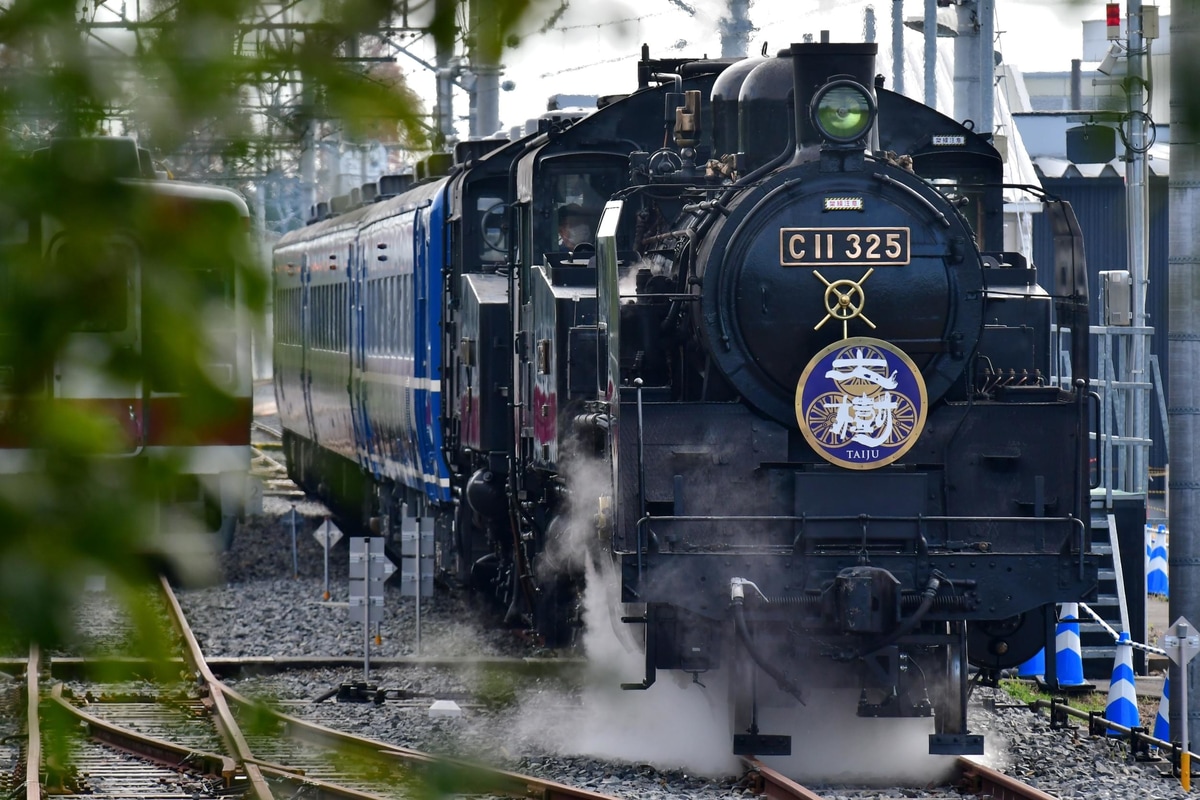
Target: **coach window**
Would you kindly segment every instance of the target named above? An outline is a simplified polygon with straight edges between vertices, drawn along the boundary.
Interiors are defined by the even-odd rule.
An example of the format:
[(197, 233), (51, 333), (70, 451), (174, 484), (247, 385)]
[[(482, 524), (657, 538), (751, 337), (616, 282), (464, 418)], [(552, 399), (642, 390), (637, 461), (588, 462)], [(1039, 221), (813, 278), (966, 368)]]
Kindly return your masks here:
[(77, 319), (73, 329), (85, 332), (114, 332), (126, 330), (129, 313), (129, 295), (132, 288), (130, 270), (137, 265), (137, 252), (130, 243), (111, 241), (98, 248), (95, 242), (85, 242), (70, 238), (60, 240), (53, 245), (53, 265), (64, 275), (73, 275), (81, 296), (88, 297), (90, 301), (82, 316)]
[(552, 202), (538, 210), (535, 224), (534, 241), (538, 252), (548, 253), (565, 251), (572, 252), (580, 245), (594, 246), (596, 227), (605, 203), (623, 186), (627, 170), (627, 159), (605, 159), (601, 156), (592, 156), (585, 160), (571, 158), (569, 163), (555, 164), (545, 174), (547, 193)]
[(500, 196), (483, 196), (476, 199), (476, 209), (478, 216), (478, 259), (483, 266), (494, 266), (502, 264), (507, 260), (507, 241), (509, 207)]
[(219, 300), (225, 308), (232, 309), (235, 305), (235, 278), (233, 265), (227, 262), (221, 262), (200, 268), (191, 269), (191, 273), (202, 298), (205, 303), (211, 300)]
[(378, 351), (377, 322), (378, 314), (376, 304), (376, 287), (379, 279), (367, 279), (365, 290), (366, 295), (365, 308), (365, 314), (366, 348), (368, 353), (374, 356)]
[(336, 289), (337, 305), (337, 311), (336, 350), (343, 353), (348, 352), (347, 346), (349, 339), (347, 328), (349, 317), (347, 313), (347, 306), (348, 298), (345, 284), (339, 284)]

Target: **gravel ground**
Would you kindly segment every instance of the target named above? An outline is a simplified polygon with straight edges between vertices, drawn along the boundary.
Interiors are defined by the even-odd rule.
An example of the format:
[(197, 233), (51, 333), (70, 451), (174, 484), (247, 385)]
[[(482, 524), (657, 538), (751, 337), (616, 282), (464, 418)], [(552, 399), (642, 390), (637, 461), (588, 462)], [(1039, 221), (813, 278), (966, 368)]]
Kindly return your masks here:
[[(370, 682), (384, 689), (403, 690), (410, 699), (381, 705), (310, 701), (342, 683), (363, 680), (363, 668), (308, 671), (233, 681), (237, 690), (281, 704), (288, 713), (399, 745), (462, 756), (628, 798), (731, 798), (750, 794), (729, 754), (727, 735), (702, 736), (715, 712), (700, 702), (705, 690), (675, 685), (664, 676), (648, 693), (614, 691), (615, 684), (641, 676), (635, 662), (600, 660), (582, 686), (560, 677), (518, 682), (504, 674), (482, 668), (455, 672), (429, 668), (371, 669)], [(296, 505), (305, 522), (297, 537), (296, 571), (293, 567), (290, 532), (279, 520), (291, 505), (267, 497), (264, 515), (242, 524), (232, 551), (222, 556), (224, 584), (181, 593), (181, 601), (209, 656), (363, 655), (363, 629), (347, 619), (347, 553), (344, 540), (330, 553), (328, 603), (324, 598), (324, 554), (310, 533), (324, 520), (324, 509), (308, 501)], [(1150, 767), (1128, 763), (1121, 744), (1087, 737), (1085, 729), (1050, 731), (1048, 718), (1022, 709), (990, 709), (990, 705), (1014, 702), (1001, 690), (980, 689), (973, 695), (972, 729), (987, 734), (987, 762), (1060, 798), (1183, 798), (1182, 788)], [(921, 753), (928, 729), (872, 728), (872, 738), (839, 736), (825, 727), (814, 741), (796, 740), (796, 749), (822, 764), (849, 762), (846, 772), (827, 779), (821, 791), (829, 799), (960, 796), (956, 788), (929, 788), (948, 762)], [(422, 605), (422, 656), (540, 655), (509, 631), (483, 630), (463, 598), (439, 593)], [(410, 655), (415, 651), (413, 602), (388, 586), (381, 644), (371, 643), (371, 657)], [(904, 767), (909, 789), (863, 788), (872, 770), (889, 777)], [(457, 700), (462, 716), (430, 717), (429, 705), (438, 697)], [(867, 756), (845, 757), (858, 744), (870, 748)]]

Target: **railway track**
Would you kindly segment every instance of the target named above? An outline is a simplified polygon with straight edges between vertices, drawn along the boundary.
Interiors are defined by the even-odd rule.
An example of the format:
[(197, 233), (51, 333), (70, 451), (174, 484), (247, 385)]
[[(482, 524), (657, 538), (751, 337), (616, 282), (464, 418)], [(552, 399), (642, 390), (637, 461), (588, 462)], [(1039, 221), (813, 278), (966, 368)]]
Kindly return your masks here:
[[(171, 679), (153, 688), (131, 677), (147, 673), (153, 662), (143, 659), (54, 658), (47, 663), (31, 653), (28, 696), (45, 698), (42, 705), (54, 707), (58, 727), (87, 734), (77, 740), (73, 769), (46, 766), (55, 758), (35, 753), (44, 738), (37, 733), (30, 738), (30, 763), (43, 765), (25, 780), (37, 789), (27, 799), (44, 798), (46, 793), (128, 799), (226, 796), (289, 799), (303, 788), (324, 798), (389, 798), (403, 796), (407, 789), (436, 787), (459, 795), (480, 794), (548, 798), (604, 798), (601, 793), (434, 756), (375, 740), (353, 736), (281, 712), (297, 707), (283, 702), (268, 708), (226, 688), (216, 674), (237, 674), (325, 665), (326, 659), (229, 658), (207, 663), (181, 620), (180, 642), (187, 642), (186, 653), (169, 662)], [(963, 793), (985, 797), (1047, 799), (1049, 795), (964, 758), (955, 783)], [(822, 798), (821, 790), (802, 787), (762, 763), (750, 762), (743, 783), (767, 798)], [(495, 666), (509, 669), (572, 670), (579, 664), (567, 660), (547, 666), (542, 659), (494, 658)], [(466, 667), (466, 658), (392, 658), (396, 665)], [(62, 685), (41, 689), (36, 682), (49, 677), (76, 681), (70, 690)], [(107, 683), (77, 683), (90, 669), (105, 674)], [(20, 780), (8, 782), (5, 794), (12, 798)], [(178, 605), (171, 601), (172, 617), (183, 620)], [(933, 793), (940, 797), (953, 790), (944, 788)], [(354, 660), (331, 659), (347, 666)], [(841, 786), (835, 795), (846, 796)]]
[(61, 683), (43, 687), (44, 664), (35, 648), (27, 660), (27, 800), (39, 800), (48, 794), (116, 798), (190, 798), (233, 795), (261, 800), (295, 797), (364, 800), (438, 794), (536, 797), (548, 800), (607, 800), (607, 796), (547, 780), (435, 756), (351, 735), (295, 718), (241, 696), (224, 686), (210, 670), (171, 590), (163, 581), (164, 597), (182, 646), (185, 679), (178, 684), (130, 690), (122, 683), (94, 683), (68, 692)]
[[(1054, 796), (966, 757), (959, 757), (956, 762), (957, 778), (955, 782), (961, 793), (991, 800), (1057, 800)], [(825, 800), (820, 793), (802, 785), (755, 759), (749, 757), (745, 762), (751, 778), (750, 784), (755, 793), (772, 800)]]
[[(166, 585), (163, 590), (185, 652), (174, 671), (183, 676), (178, 683), (131, 690), (125, 681), (68, 690), (59, 682), (45, 690), (38, 679), (56, 672), (33, 651), (28, 658), (27, 691), (29, 698), (43, 697), (42, 711), (51, 706), (58, 729), (79, 732), (71, 762), (54, 761), (62, 748), (42, 746), (45, 736), (37, 731), (38, 703), (31, 700), (26, 800), (42, 800), (49, 792), (62, 796), (135, 800), (235, 796), (264, 800), (314, 794), (323, 800), (397, 798), (425, 792), (435, 797), (448, 794), (603, 800), (606, 795), (550, 781), (431, 755), (338, 731), (294, 717), (246, 698), (224, 686), (203, 657)], [(1052, 796), (965, 757), (958, 762), (957, 786), (962, 793), (1002, 800), (1050, 800)], [(772, 800), (821, 800), (821, 791), (804, 787), (761, 762), (748, 759), (746, 786)], [(64, 671), (83, 674), (88, 666), (81, 659), (62, 659)], [(226, 659), (231, 662), (269, 664), (276, 659)], [(130, 658), (125, 665), (135, 673), (148, 665)], [(516, 669), (527, 659), (497, 659)], [(438, 659), (401, 659), (427, 663)]]
[(263, 495), (289, 498), (303, 498), (306, 494), (287, 476), (287, 469), (281, 451), (282, 431), (255, 419), (251, 424), (253, 434), (265, 434), (266, 438), (260, 435), (252, 435), (251, 452), (252, 453), (250, 475), (263, 483)]

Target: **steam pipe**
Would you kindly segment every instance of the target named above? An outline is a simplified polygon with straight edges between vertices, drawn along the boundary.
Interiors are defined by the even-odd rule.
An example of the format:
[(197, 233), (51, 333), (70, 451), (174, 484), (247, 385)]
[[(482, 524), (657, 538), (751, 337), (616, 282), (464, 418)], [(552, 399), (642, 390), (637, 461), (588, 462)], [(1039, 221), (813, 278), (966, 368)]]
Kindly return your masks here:
[(675, 73), (652, 73), (651, 78), (663, 82), (669, 79), (674, 82), (675, 93), (679, 94), (683, 94), (682, 83), (682, 75)]
[(900, 638), (908, 634), (922, 621), (934, 604), (934, 600), (941, 582), (946, 579), (945, 575), (934, 569), (922, 595), (921, 603), (913, 615), (906, 619), (894, 630), (877, 641), (871, 646), (860, 651), (859, 657), (864, 657), (892, 644)]
[[(636, 388), (637, 404), (637, 441), (638, 463), (638, 488), (640, 519), (646, 519), (645, 465), (644, 458), (644, 436), (642, 391), (643, 381), (640, 377), (634, 379), (633, 383)], [(643, 565), (642, 561), (643, 547), (643, 527), (639, 524), (637, 531), (637, 562), (639, 587), (641, 584)]]
[(586, 429), (594, 429), (604, 431), (610, 430), (611, 422), (611, 415), (601, 412), (587, 412), (589, 413), (579, 414), (574, 417), (573, 423), (575, 427)]
[(792, 682), (760, 653), (753, 640), (746, 623), (744, 605), (744, 586), (750, 585), (762, 596), (761, 591), (753, 582), (735, 576), (731, 581), (731, 601), (737, 632), (749, 655), (762, 670), (775, 680), (779, 688), (796, 698), (802, 705), (806, 705), (801, 689)]
[(683, 80), (681, 74), (671, 73), (653, 73), (650, 78), (663, 82), (667, 80), (672, 81), (674, 92), (664, 93), (664, 139), (663, 146), (667, 147), (672, 138), (675, 125), (676, 109), (684, 105), (684, 95), (682, 85)]
[(643, 381), (640, 377), (633, 380), (637, 395), (637, 429), (638, 451), (638, 485), (640, 518), (646, 517), (645, 483), (643, 407), (642, 391)]

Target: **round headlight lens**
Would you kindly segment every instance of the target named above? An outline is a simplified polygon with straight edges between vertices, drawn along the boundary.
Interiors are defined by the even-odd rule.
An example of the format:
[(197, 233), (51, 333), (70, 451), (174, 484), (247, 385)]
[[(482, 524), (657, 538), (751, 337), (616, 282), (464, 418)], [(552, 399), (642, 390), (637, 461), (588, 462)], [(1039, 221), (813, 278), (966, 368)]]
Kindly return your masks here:
[(841, 143), (853, 142), (865, 136), (873, 122), (875, 114), (875, 104), (865, 88), (853, 81), (837, 81), (821, 89), (813, 100), (813, 120), (821, 135), (831, 141)]

